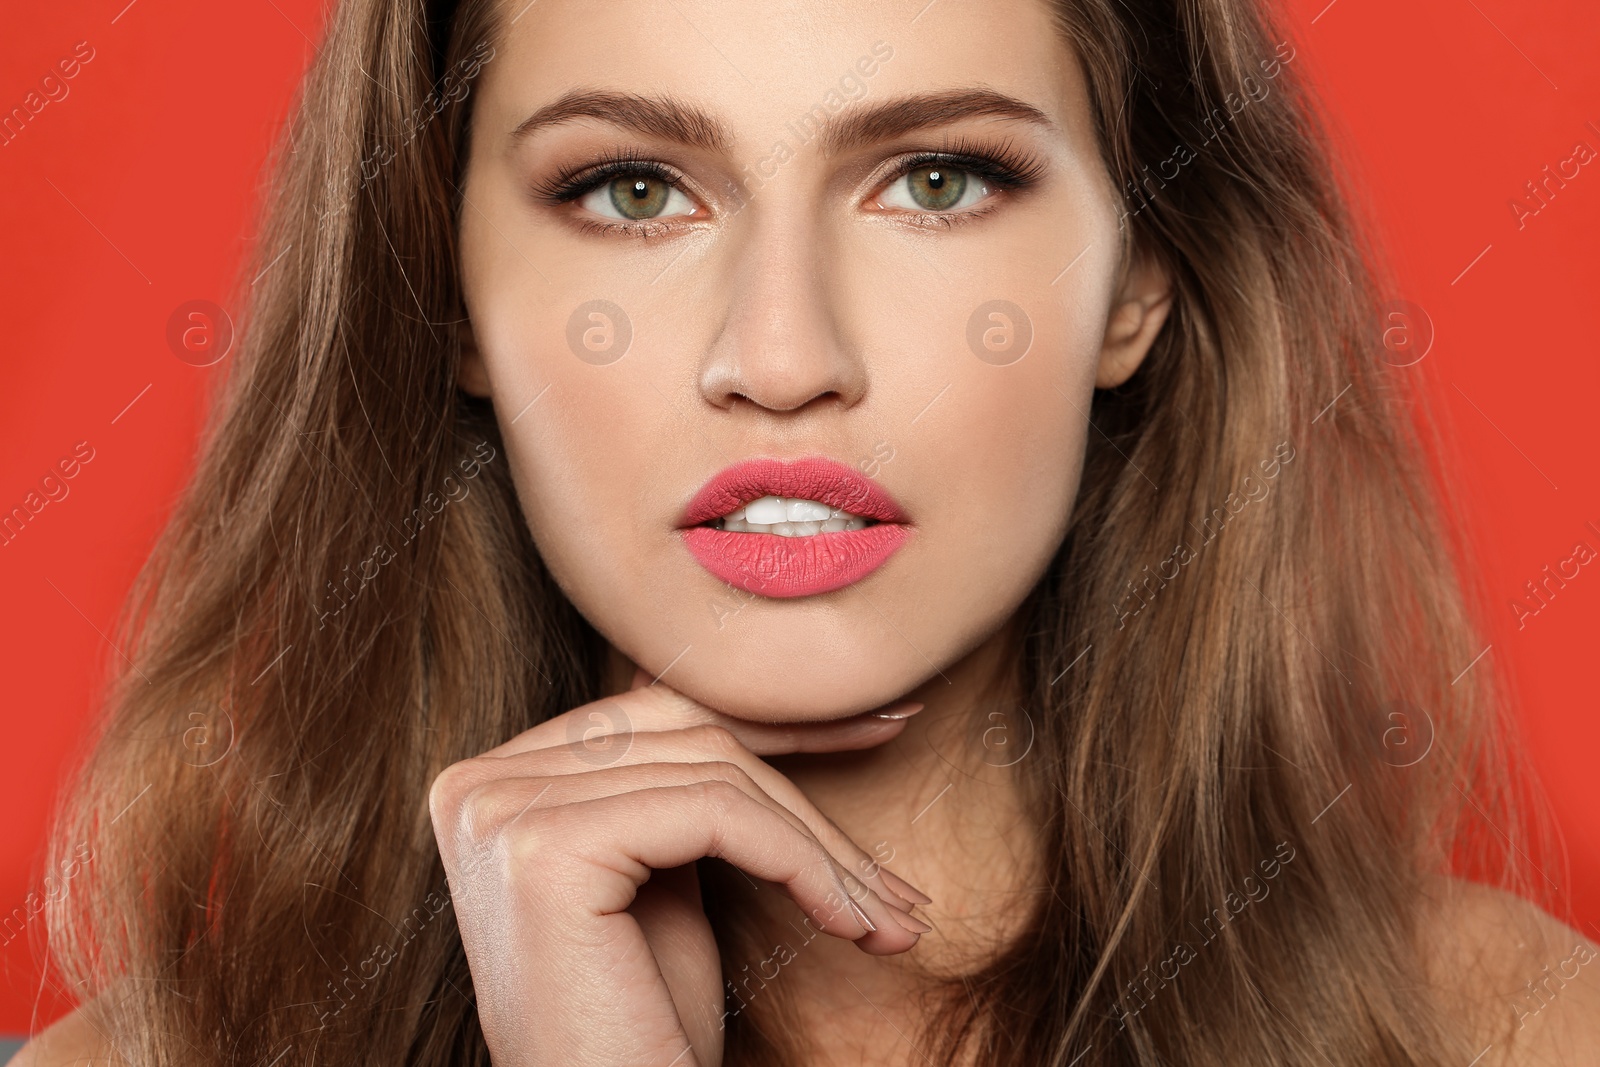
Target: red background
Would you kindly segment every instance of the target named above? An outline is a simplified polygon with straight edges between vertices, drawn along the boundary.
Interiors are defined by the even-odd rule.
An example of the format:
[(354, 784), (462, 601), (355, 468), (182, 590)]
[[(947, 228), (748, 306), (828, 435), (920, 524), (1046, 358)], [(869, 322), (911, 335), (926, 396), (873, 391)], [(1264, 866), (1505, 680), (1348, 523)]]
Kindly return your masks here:
[[(252, 236), (259, 169), (284, 118), (324, 16), (315, 0), (87, 0), (71, 4), (10, 5), (0, 39), (0, 115), (17, 105), (84, 39), (96, 55), (0, 154), (0, 309), (6, 357), (0, 363), (0, 513), (9, 512), (82, 440), (96, 450), (61, 501), (48, 504), (0, 554), (0, 666), (8, 747), (0, 777), (0, 917), (42, 884), (40, 849), (57, 782), (81, 737), (106, 670), (119, 656), (103, 637), (191, 462), (206, 384), (227, 365), (198, 369), (173, 357), (164, 335), (175, 307), (196, 298), (228, 304), (238, 263)], [(1565, 855), (1535, 857), (1573, 902), (1564, 918), (1600, 938), (1600, 727), (1597, 723), (1596, 635), (1600, 635), (1600, 566), (1586, 567), (1519, 631), (1508, 601), (1582, 539), (1599, 550), (1600, 472), (1596, 466), (1597, 335), (1600, 331), (1600, 160), (1589, 163), (1520, 229), (1508, 202), (1581, 141), (1600, 151), (1600, 9), (1590, 0), (1410, 0), (1293, 0), (1288, 9), (1298, 74), (1309, 77), (1328, 106), (1341, 148), (1363, 173), (1407, 298), (1425, 308), (1438, 334), (1422, 370), (1463, 443), (1455, 468), (1471, 499), (1459, 519), (1477, 541), (1500, 614), (1488, 659), (1512, 672), (1531, 749), (1564, 833)], [(65, 1010), (41, 984), (26, 935), (0, 949), (0, 1033), (26, 1034)]]

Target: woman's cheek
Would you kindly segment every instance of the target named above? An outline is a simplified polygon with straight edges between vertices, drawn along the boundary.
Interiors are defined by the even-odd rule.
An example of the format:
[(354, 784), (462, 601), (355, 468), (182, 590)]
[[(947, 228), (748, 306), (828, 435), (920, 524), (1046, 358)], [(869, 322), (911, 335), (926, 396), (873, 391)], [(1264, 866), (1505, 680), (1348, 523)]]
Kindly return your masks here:
[(622, 583), (643, 577), (651, 544), (673, 535), (672, 472), (689, 468), (677, 453), (685, 436), (672, 430), (670, 410), (639, 373), (610, 373), (617, 368), (584, 367), (582, 371), (552, 372), (548, 391), (514, 425), (502, 420), (521, 506), (538, 549), (564, 589), (614, 594)]
[(1098, 347), (1095, 327), (1062, 305), (1058, 294), (1045, 293), (1017, 304), (1028, 316), (1032, 342), (1026, 354), (1010, 365), (994, 366), (969, 358), (961, 386), (965, 402), (952, 405), (956, 410), (946, 442), (951, 451), (944, 461), (972, 468), (971, 491), (984, 495), (983, 505), (1012, 512), (1020, 508), (1053, 528), (1063, 519), (1075, 494), (1085, 435), (1094, 432), (1088, 425)]

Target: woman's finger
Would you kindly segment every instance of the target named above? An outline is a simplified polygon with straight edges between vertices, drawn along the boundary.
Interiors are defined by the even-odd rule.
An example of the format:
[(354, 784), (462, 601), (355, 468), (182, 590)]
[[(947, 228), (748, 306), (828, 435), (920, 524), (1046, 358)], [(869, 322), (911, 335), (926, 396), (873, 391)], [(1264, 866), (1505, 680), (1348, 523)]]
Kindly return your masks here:
[[(792, 781), (743, 746), (731, 732), (719, 726), (699, 726), (686, 729), (612, 736), (626, 738), (627, 745), (618, 744), (606, 757), (605, 764), (616, 767), (658, 763), (715, 765), (724, 762), (737, 767), (776, 806), (795, 819), (824, 844), (851, 875), (863, 881), (902, 913), (909, 914), (916, 903), (930, 903), (926, 896), (882, 866), (811, 801)], [(595, 770), (595, 750), (582, 742), (499, 757), (508, 764), (482, 763), (476, 773), (485, 779), (511, 774), (529, 776), (576, 775)]]
[(699, 726), (719, 726), (733, 734), (746, 748), (759, 755), (845, 751), (874, 747), (895, 737), (904, 729), (905, 719), (923, 708), (918, 702), (897, 701), (870, 712), (828, 721), (766, 723), (738, 718), (709, 708), (658, 682), (593, 702), (537, 725), (483, 754), (492, 757), (583, 741), (606, 751), (611, 735), (655, 732)]
[[(605, 796), (653, 788), (718, 781), (735, 786), (789, 824), (796, 832), (818, 841), (826, 850), (846, 891), (877, 926), (888, 920), (917, 935), (932, 929), (910, 914), (910, 902), (858, 873), (857, 856), (864, 856), (852, 841), (818, 813), (814, 813), (830, 832), (824, 837), (816, 833), (813, 826), (771, 795), (740, 764), (729, 761), (694, 759), (687, 762), (655, 760), (594, 770), (566, 768), (570, 773), (536, 774), (497, 777), (467, 788), (458, 804), (470, 817), (462, 845), (481, 852), (487, 842), (503, 832), (508, 823), (530, 810), (580, 803)], [(553, 753), (541, 752), (528, 755), (548, 762)]]
[[(919, 934), (889, 921), (875, 922), (852, 897), (830, 854), (820, 843), (733, 783), (714, 778), (645, 788), (551, 807), (532, 805), (503, 826), (502, 837), (518, 844), (495, 853), (521, 858), (519, 878), (531, 883), (553, 879), (566, 886), (584, 885), (599, 916), (625, 911), (651, 870), (675, 868), (708, 856), (722, 859), (753, 876), (781, 886), (819, 930), (852, 941), (871, 954), (893, 954), (914, 946)], [(566, 866), (581, 862), (587, 870), (577, 877)], [(869, 892), (867, 906), (888, 907)]]

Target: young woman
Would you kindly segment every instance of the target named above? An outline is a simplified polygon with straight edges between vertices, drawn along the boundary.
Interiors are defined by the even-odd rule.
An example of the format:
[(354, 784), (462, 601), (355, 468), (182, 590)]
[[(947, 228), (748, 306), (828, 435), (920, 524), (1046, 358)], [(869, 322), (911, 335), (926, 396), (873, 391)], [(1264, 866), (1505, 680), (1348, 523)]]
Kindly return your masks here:
[(55, 840), (56, 857), (92, 856), (51, 916), (53, 959), (84, 1006), (21, 1054), (29, 1066), (102, 1056), (137, 1064), (1185, 1064), (1189, 1065), (1592, 1063), (1600, 1033), (1594, 944), (1513, 893), (1452, 876), (1465, 865), (1526, 891), (1484, 843), (1522, 840), (1508, 802), (1514, 764), (1432, 477), (1407, 369), (1384, 345), (1381, 268), (1350, 219), (1290, 42), (1250, 0), (752, 4), (723, 0), (346, 0), (337, 7), (287, 144), (240, 347), (193, 482), (132, 601), (124, 634), (131, 664)]

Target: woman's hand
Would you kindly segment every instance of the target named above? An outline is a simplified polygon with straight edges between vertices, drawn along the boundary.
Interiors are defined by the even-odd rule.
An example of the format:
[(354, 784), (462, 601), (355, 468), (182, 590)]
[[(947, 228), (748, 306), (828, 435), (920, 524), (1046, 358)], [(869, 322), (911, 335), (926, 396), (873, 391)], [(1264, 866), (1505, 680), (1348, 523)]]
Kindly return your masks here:
[(716, 944), (701, 905), (694, 860), (713, 855), (786, 892), (822, 932), (852, 941), (871, 954), (907, 951), (928, 928), (908, 912), (927, 897), (877, 864), (760, 756), (869, 748), (895, 737), (917, 705), (893, 705), (878, 713), (825, 723), (772, 725), (741, 721), (699, 704), (637, 671), (631, 691), (576, 708), (476, 757), (453, 764), (433, 782), (428, 802), (475, 988), (481, 1025), (496, 1067), (635, 1065), (713, 1067), (722, 1060), (724, 991)]

